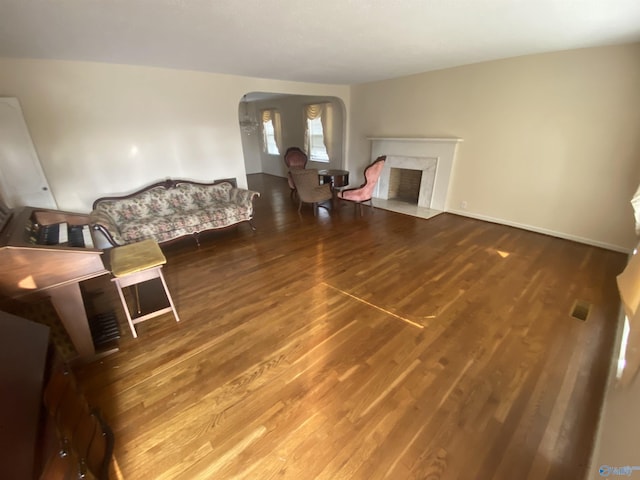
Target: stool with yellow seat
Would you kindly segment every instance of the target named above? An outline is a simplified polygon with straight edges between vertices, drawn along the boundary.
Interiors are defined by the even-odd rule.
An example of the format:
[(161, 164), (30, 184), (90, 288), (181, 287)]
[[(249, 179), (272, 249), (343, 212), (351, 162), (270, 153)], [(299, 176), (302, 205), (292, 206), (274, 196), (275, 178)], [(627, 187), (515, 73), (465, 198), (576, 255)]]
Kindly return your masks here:
[[(114, 277), (112, 280), (116, 286), (125, 311), (126, 316), (134, 338), (138, 338), (134, 325), (165, 313), (173, 313), (177, 323), (179, 318), (170, 294), (162, 272), (162, 266), (167, 262), (156, 241), (152, 239), (148, 239), (139, 242), (113, 248), (110, 255), (111, 265), (111, 271)], [(140, 300), (138, 290), (138, 284), (158, 278), (161, 282), (169, 305), (146, 314), (141, 314)], [(132, 317), (128, 304), (123, 293), (122, 289), (129, 286), (135, 286), (137, 309), (138, 316)]]

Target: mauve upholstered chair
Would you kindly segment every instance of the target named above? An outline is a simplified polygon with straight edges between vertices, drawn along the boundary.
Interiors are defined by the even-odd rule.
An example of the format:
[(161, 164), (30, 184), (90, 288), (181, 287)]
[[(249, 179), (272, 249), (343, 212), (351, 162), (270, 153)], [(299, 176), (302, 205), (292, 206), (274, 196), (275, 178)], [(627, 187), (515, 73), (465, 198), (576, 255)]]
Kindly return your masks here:
[(330, 184), (319, 184), (318, 169), (295, 169), (290, 171), (299, 200), (298, 214), (300, 214), (301, 208), (303, 203), (307, 203), (312, 204), (315, 217), (317, 208), (320, 206), (327, 207), (319, 204), (325, 202), (332, 200), (333, 196)]
[(373, 213), (372, 195), (376, 184), (380, 176), (386, 160), (386, 156), (379, 156), (373, 163), (366, 167), (364, 171), (365, 182), (360, 187), (347, 189), (340, 191), (337, 195), (340, 199), (353, 202), (356, 204), (360, 211), (361, 217), (363, 213), (362, 207), (362, 203), (369, 202), (371, 208)]
[(295, 169), (304, 169), (308, 161), (308, 157), (300, 148), (296, 147), (291, 147), (286, 150), (284, 157), (284, 162), (288, 170), (288, 180), (289, 186), (291, 190), (291, 196), (293, 196), (296, 190), (295, 184), (294, 183), (290, 172)]

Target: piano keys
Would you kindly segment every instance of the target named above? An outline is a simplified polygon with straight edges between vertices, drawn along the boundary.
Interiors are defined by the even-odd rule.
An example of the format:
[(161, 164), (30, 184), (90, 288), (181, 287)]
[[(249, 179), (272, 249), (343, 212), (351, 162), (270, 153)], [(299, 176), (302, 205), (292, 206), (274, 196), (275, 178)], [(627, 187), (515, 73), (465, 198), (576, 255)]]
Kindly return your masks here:
[[(81, 359), (94, 356), (95, 350), (79, 285), (80, 282), (109, 273), (102, 261), (102, 250), (93, 248), (93, 242), (88, 240), (85, 234), (91, 237), (88, 227), (88, 215), (27, 207), (12, 212), (4, 217), (4, 226), (0, 232), (0, 297), (20, 299), (30, 296), (49, 296)], [(54, 244), (53, 236), (45, 238), (44, 243), (40, 243), (39, 238), (43, 230), (53, 232), (57, 228), (58, 242), (60, 228), (67, 229), (67, 242)], [(78, 236), (78, 231), (84, 246), (75, 246), (79, 240), (71, 238)]]
[(38, 226), (36, 234), (36, 243), (40, 245), (55, 245), (66, 244), (71, 247), (88, 248), (93, 248), (93, 242), (90, 231), (89, 225), (70, 225), (66, 222), (55, 224)]

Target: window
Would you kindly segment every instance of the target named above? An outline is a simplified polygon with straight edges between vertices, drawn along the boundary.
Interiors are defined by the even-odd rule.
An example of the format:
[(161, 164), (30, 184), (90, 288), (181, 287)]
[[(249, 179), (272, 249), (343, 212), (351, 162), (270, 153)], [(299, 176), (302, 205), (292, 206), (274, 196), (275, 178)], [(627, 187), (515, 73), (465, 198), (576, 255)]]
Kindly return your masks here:
[(272, 155), (279, 155), (279, 150), (276, 130), (279, 130), (277, 124), (279, 124), (279, 113), (274, 110), (266, 110), (262, 112), (263, 150)]
[(309, 156), (311, 160), (327, 162), (329, 161), (328, 153), (324, 144), (323, 126), (320, 118), (314, 119), (307, 119), (307, 126), (309, 142), (308, 148)]
[(326, 145), (330, 145), (330, 104), (316, 104), (305, 106), (305, 117), (306, 121), (305, 130), (305, 148), (310, 160), (320, 162), (328, 163), (330, 159), (329, 152)]

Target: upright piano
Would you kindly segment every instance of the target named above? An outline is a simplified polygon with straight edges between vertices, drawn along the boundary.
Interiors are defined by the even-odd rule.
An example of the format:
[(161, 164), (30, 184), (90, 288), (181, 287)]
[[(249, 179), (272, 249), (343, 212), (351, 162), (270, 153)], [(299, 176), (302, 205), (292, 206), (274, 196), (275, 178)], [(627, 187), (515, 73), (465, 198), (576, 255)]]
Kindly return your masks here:
[(103, 263), (101, 250), (93, 247), (88, 225), (88, 215), (28, 207), (10, 210), (0, 204), (0, 298), (26, 299), (30, 296), (49, 297), (68, 334), (80, 358), (86, 358), (95, 355), (95, 350), (79, 284), (83, 281), (108, 273)]

